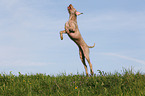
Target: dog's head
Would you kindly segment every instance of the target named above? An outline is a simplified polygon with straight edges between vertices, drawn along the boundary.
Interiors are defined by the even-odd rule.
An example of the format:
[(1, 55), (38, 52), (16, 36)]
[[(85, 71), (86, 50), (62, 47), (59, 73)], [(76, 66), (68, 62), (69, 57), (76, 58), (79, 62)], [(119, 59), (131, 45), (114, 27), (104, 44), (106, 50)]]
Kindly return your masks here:
[(76, 10), (72, 5), (71, 3), (68, 7), (68, 10), (69, 14), (75, 14), (77, 16), (81, 14), (84, 14), (77, 11)]

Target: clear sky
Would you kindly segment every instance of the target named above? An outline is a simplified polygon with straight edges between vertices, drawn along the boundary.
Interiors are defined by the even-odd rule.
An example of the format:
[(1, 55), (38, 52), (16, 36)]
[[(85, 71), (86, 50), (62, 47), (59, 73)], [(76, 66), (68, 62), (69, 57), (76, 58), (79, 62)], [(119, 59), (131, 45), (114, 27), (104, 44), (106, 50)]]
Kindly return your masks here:
[(5, 73), (9, 74), (10, 70), (14, 74), (18, 74), (19, 71), (23, 74), (29, 73), (27, 74), (44, 73), (54, 75), (62, 73), (73, 74), (77, 74), (77, 72), (81, 74), (85, 72), (84, 67), (79, 57), (79, 52), (78, 48), (74, 42), (70, 40), (68, 36), (64, 33), (64, 40), (60, 40), (59, 32), (64, 30), (64, 23), (68, 20), (69, 16), (67, 10), (67, 5), (71, 4), (80, 12), (85, 13), (78, 17), (78, 21), (79, 29), (84, 39), (88, 45), (97, 44), (94, 48), (90, 49), (90, 58), (93, 65), (93, 69), (96, 74), (98, 69), (107, 72), (122, 72), (123, 68), (127, 69), (132, 67), (135, 72), (140, 71), (145, 73), (145, 0), (86, 0), (0, 0), (0, 73)]

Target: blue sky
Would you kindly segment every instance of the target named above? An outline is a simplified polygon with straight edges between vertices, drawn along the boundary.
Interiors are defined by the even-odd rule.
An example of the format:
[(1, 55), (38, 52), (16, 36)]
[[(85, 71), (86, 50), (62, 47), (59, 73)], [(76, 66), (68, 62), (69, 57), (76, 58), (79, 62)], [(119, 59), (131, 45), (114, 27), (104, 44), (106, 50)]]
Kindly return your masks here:
[(9, 74), (10, 70), (14, 74), (18, 74), (19, 71), (23, 74), (47, 73), (45, 74), (56, 75), (61, 73), (74, 74), (81, 73), (85, 72), (84, 67), (79, 57), (79, 52), (78, 48), (74, 42), (70, 40), (68, 36), (64, 33), (64, 40), (60, 40), (59, 31), (64, 30), (64, 25), (67, 20), (69, 16), (67, 10), (67, 5), (71, 4), (80, 12), (85, 14), (78, 16), (78, 21), (79, 29), (84, 39), (88, 45), (92, 45), (96, 42), (96, 46), (92, 49), (90, 49), (90, 58), (93, 65), (93, 69), (96, 74), (98, 69), (107, 72), (122, 72), (123, 67), (127, 69), (133, 67), (135, 72), (140, 71), (145, 73), (145, 14), (145, 0), (122, 0), (118, 1), (114, 0), (104, 0), (100, 1), (94, 0), (90, 2), (89, 0), (83, 1), (85, 0), (28, 0), (0, 0), (0, 59), (0, 72)]

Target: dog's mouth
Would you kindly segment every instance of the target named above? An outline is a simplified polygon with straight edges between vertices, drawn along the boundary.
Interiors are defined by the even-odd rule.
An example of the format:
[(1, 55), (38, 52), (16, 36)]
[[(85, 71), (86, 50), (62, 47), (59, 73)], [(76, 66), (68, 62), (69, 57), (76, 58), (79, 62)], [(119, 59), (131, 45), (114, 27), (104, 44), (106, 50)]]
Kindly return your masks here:
[(68, 10), (71, 10), (73, 7), (71, 3), (68, 7)]

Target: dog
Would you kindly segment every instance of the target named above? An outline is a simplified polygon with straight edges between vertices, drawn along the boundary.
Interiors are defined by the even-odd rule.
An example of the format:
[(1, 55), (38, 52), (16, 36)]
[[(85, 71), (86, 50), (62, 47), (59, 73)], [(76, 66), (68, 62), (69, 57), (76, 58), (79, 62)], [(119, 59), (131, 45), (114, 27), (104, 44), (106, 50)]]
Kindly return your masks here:
[(73, 7), (73, 5), (71, 4), (67, 7), (69, 15), (69, 19), (65, 24), (65, 30), (61, 31), (60, 32), (60, 37), (62, 41), (63, 39), (63, 33), (69, 34), (68, 35), (70, 38), (72, 40), (76, 43), (79, 48), (79, 52), (80, 58), (84, 66), (86, 73), (87, 77), (88, 75), (87, 66), (85, 61), (85, 57), (88, 62), (90, 67), (91, 76), (92, 75), (94, 74), (92, 67), (92, 65), (90, 61), (89, 54), (89, 48), (93, 48), (95, 46), (95, 42), (93, 46), (88, 46), (83, 39), (79, 31), (78, 25), (77, 22), (77, 16), (82, 15), (80, 14), (84, 14), (79, 12)]

